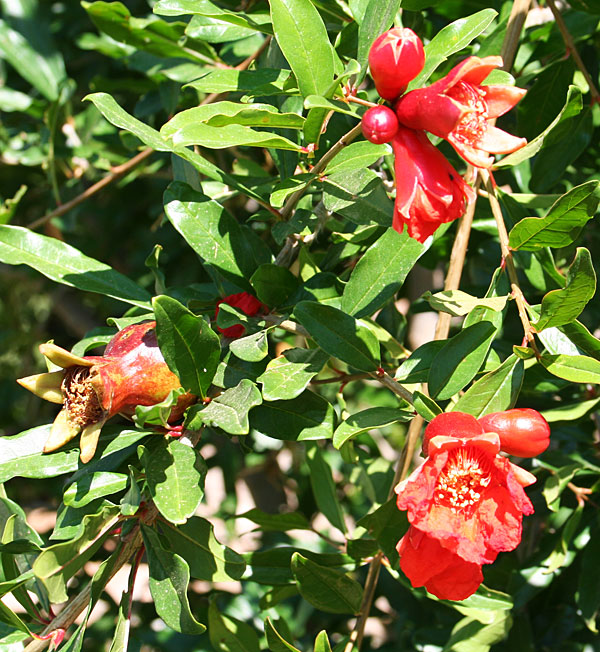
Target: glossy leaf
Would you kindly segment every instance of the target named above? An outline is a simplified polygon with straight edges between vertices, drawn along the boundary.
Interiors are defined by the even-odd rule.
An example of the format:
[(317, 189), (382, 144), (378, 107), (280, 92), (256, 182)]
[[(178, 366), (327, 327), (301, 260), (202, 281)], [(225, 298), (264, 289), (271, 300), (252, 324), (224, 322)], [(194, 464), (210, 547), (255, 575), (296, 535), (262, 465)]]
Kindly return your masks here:
[(353, 367), (365, 371), (375, 371), (379, 365), (379, 344), (374, 334), (354, 318), (342, 311), (335, 308), (314, 302), (302, 301), (295, 308), (294, 315), (322, 349), (331, 355), (337, 357)]
[(314, 497), (318, 507), (322, 513), (334, 527), (345, 533), (346, 529), (343, 513), (336, 494), (336, 488), (334, 483), (331, 469), (317, 444), (312, 444), (306, 446), (306, 459), (310, 474), (310, 480)]
[(312, 529), (307, 519), (300, 512), (293, 512), (277, 514), (269, 514), (256, 508), (235, 516), (238, 518), (246, 518), (257, 524), (262, 531), (286, 531), (294, 529)]
[(250, 426), (263, 434), (276, 439), (291, 441), (300, 441), (332, 438), (335, 420), (335, 413), (331, 404), (320, 396), (306, 389), (300, 396), (293, 399), (266, 402), (252, 410), (250, 414)]
[(268, 647), (271, 652), (301, 652), (295, 647), (287, 642), (275, 628), (269, 617), (265, 622), (265, 633)]
[(258, 635), (251, 626), (237, 619), (227, 615), (221, 612), (213, 600), (210, 604), (208, 612), (208, 623), (210, 640), (214, 650), (218, 652), (260, 652), (260, 648)]
[(180, 556), (164, 549), (155, 531), (147, 526), (142, 526), (142, 532), (144, 540), (149, 569), (149, 586), (157, 613), (167, 625), (176, 631), (187, 634), (202, 634), (207, 628), (196, 620), (191, 612), (187, 595), (187, 590), (190, 577), (188, 565)]
[(589, 181), (568, 191), (557, 200), (543, 218), (530, 217), (520, 221), (510, 232), (509, 241), (511, 248), (533, 251), (546, 246), (553, 247), (565, 247), (576, 239), (587, 222), (595, 215), (600, 200), (599, 181)]
[(292, 399), (300, 395), (308, 385), (313, 377), (319, 373), (329, 358), (329, 355), (320, 349), (307, 349), (295, 348), (284, 351), (281, 356), (270, 361), (265, 371), (257, 379), (263, 386), (262, 393), (264, 400), (269, 401), (284, 399)]
[(556, 376), (572, 382), (581, 383), (600, 384), (600, 361), (590, 357), (581, 355), (552, 355), (542, 354), (539, 360), (547, 371)]
[(80, 290), (102, 294), (147, 309), (150, 296), (146, 291), (128, 278), (101, 262), (87, 256), (72, 246), (53, 238), (38, 234), (23, 227), (8, 225), (0, 225), (0, 262), (14, 265), (25, 264), (54, 281)]
[(230, 349), (238, 358), (247, 362), (258, 362), (264, 359), (268, 354), (268, 330), (262, 330), (234, 340), (230, 343)]
[(339, 449), (344, 443), (361, 434), (375, 428), (381, 428), (397, 422), (404, 422), (412, 419), (415, 411), (396, 408), (374, 407), (376, 408), (370, 408), (354, 414), (349, 417), (336, 428), (333, 438), (333, 445)]
[(220, 359), (220, 341), (218, 335), (212, 330), (204, 319), (195, 315), (178, 301), (165, 295), (152, 298), (152, 303), (156, 317), (157, 325), (156, 332), (159, 346), (168, 366), (177, 376), (185, 389), (198, 396), (204, 397), (210, 387)]
[(424, 251), (424, 246), (406, 233), (401, 234), (392, 229), (388, 229), (367, 251), (361, 258), (354, 269), (346, 286), (342, 298), (342, 309), (349, 314), (360, 317), (372, 314), (389, 300), (401, 287), (407, 275)]
[(261, 393), (253, 382), (248, 379), (242, 379), (237, 386), (228, 389), (204, 406), (198, 406), (191, 409), (186, 420), (186, 427), (192, 430), (199, 430), (203, 424), (210, 427), (217, 427), (232, 435), (245, 435), (249, 433), (249, 426), (248, 413), (254, 407), (262, 403)]
[(360, 584), (346, 575), (332, 569), (321, 566), (298, 553), (294, 553), (291, 563), (292, 571), (297, 582), (300, 593), (304, 599), (318, 609), (330, 613), (353, 614), (358, 613), (361, 604), (363, 590)]
[(292, 293), (296, 291), (298, 286), (298, 279), (287, 269), (279, 265), (268, 263), (260, 266), (254, 273), (250, 279), (250, 282), (256, 293), (257, 298), (268, 306), (273, 307), (279, 306), (285, 303)]
[(275, 37), (282, 51), (297, 79), (300, 91), (303, 96), (325, 94), (333, 80), (334, 72), (334, 55), (323, 20), (314, 5), (308, 0), (269, 0)]
[(335, 172), (348, 172), (369, 167), (382, 157), (391, 154), (391, 147), (387, 144), (376, 144), (365, 141), (361, 141), (352, 143), (343, 149), (331, 160), (326, 169), (327, 174), (332, 174)]
[(427, 290), (422, 296), (430, 305), (434, 310), (448, 313), (454, 316), (463, 316), (468, 314), (477, 307), (483, 307), (496, 312), (502, 311), (505, 307), (509, 296), (497, 296), (485, 298), (478, 298), (470, 295), (460, 290), (441, 291), (434, 294)]
[(435, 340), (425, 343), (420, 346), (414, 351), (410, 355), (398, 368), (395, 376), (395, 380), (402, 383), (412, 383), (427, 382), (431, 366), (437, 355), (446, 344), (445, 340)]
[(147, 481), (153, 501), (160, 512), (168, 521), (177, 524), (185, 523), (189, 517), (193, 515), (204, 494), (203, 488), (206, 466), (200, 455), (195, 449), (176, 440), (172, 440), (166, 444), (164, 440), (150, 450), (145, 448), (143, 458)]
[(81, 507), (98, 498), (116, 493), (124, 489), (127, 485), (128, 476), (122, 473), (106, 472), (95, 472), (82, 477), (77, 481), (68, 486), (63, 495), (63, 500), (66, 506)]
[(332, 651), (326, 631), (322, 630), (317, 636), (315, 640), (314, 648), (314, 652), (332, 652)]
[(207, 93), (242, 92), (249, 95), (263, 96), (284, 93), (287, 87), (294, 89), (295, 81), (289, 70), (269, 69), (262, 68), (257, 70), (241, 71), (233, 69), (221, 69), (211, 70), (198, 79), (193, 81), (186, 85), (198, 91)]

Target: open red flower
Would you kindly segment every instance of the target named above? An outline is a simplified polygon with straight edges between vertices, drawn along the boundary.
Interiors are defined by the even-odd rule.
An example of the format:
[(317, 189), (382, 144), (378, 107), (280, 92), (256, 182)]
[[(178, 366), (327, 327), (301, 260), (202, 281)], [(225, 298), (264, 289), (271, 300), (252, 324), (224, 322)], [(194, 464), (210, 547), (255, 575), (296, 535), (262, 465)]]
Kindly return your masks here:
[[(219, 305), (222, 303), (238, 308), (250, 317), (254, 316), (260, 312), (268, 312), (269, 308), (253, 296), (246, 292), (239, 293), (227, 296), (217, 302), (215, 313), (215, 321), (219, 312)], [(245, 328), (242, 324), (238, 324), (226, 328), (216, 327), (218, 331), (222, 333), (225, 337), (234, 339), (243, 336), (245, 332)]]
[[(85, 463), (93, 457), (103, 424), (112, 416), (118, 413), (131, 418), (137, 405), (152, 406), (166, 399), (171, 391), (181, 387), (179, 380), (169, 369), (158, 346), (155, 330), (156, 321), (149, 321), (128, 326), (116, 334), (107, 345), (103, 356), (78, 356), (51, 343), (39, 345), (40, 351), (50, 362), (62, 368), (57, 371), (30, 376), (17, 380), (21, 385), (43, 399), (63, 406), (53, 423), (49, 437), (44, 446), (44, 452), (52, 452), (80, 434), (80, 459)], [(174, 421), (181, 417), (186, 408), (197, 400), (194, 395), (188, 393), (180, 395), (169, 416), (169, 421)]]
[(480, 85), (490, 72), (504, 64), (500, 56), (490, 56), (482, 58), (471, 56), (457, 65), (445, 76), (430, 86), (411, 91), (399, 99), (396, 106), (396, 113), (401, 124), (413, 129), (424, 129), (448, 141), (464, 159), (475, 167), (490, 168), (495, 159), (489, 154), (506, 154), (512, 152), (526, 145), (526, 139), (513, 136), (492, 125), (490, 121), (502, 115), (515, 106), (527, 91), (508, 85)]
[(463, 214), (465, 209), (465, 199), (472, 200), (475, 192), (454, 169), (444, 156), (429, 140), (423, 131), (417, 131), (400, 126), (394, 138), (391, 142), (395, 158), (396, 193), (393, 228), (401, 233), (407, 225), (409, 235), (420, 242), (424, 242), (441, 224), (455, 220)]
[(423, 586), (442, 599), (462, 600), (474, 593), (482, 579), (481, 565), (493, 562), (499, 552), (513, 550), (520, 543), (522, 516), (533, 513), (533, 508), (522, 487), (535, 481), (534, 476), (510, 463), (508, 459), (499, 455), (500, 439), (496, 433), (485, 433), (466, 437), (436, 436), (428, 440), (428, 456), (424, 463), (406, 480), (396, 487), (398, 509), (406, 510), (411, 527), (398, 545), (401, 568), (414, 586)]

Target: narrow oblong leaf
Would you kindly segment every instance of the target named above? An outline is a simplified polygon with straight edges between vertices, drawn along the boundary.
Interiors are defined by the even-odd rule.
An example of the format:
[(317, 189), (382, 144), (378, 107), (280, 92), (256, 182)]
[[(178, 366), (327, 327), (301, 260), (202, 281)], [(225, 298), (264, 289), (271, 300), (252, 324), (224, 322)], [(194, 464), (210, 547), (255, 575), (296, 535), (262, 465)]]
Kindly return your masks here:
[(333, 526), (345, 533), (347, 530), (344, 521), (343, 513), (336, 494), (336, 488), (334, 483), (331, 469), (323, 455), (317, 444), (308, 444), (306, 450), (306, 459), (310, 473), (310, 480), (316, 503), (320, 510)]
[(292, 399), (300, 395), (308, 385), (311, 379), (320, 372), (330, 356), (319, 348), (313, 349), (306, 349), (296, 348), (284, 351), (282, 355), (270, 361), (265, 371), (256, 379), (263, 384), (262, 393), (264, 400), (269, 401), (284, 399)]
[(157, 323), (156, 333), (159, 346), (168, 366), (177, 376), (185, 389), (198, 396), (204, 397), (210, 386), (220, 360), (220, 341), (218, 336), (202, 317), (196, 316), (178, 301), (165, 295), (152, 298), (152, 303)]
[(270, 0), (271, 15), (275, 37), (282, 51), (297, 79), (300, 91), (303, 96), (325, 94), (334, 78), (334, 54), (321, 16), (310, 0)]
[(56, 282), (82, 290), (102, 294), (139, 307), (148, 308), (150, 297), (149, 293), (134, 282), (107, 265), (85, 255), (75, 248), (59, 240), (33, 232), (23, 227), (8, 225), (0, 225), (0, 262), (14, 265), (25, 264)]
[(408, 410), (397, 408), (376, 407), (367, 409), (352, 415), (340, 424), (334, 433), (333, 442), (334, 447), (339, 449), (343, 444), (362, 433), (374, 428), (380, 428), (398, 422), (403, 422), (408, 421), (413, 418), (414, 412), (412, 409)]
[(581, 383), (600, 384), (600, 361), (590, 357), (582, 355), (552, 355), (542, 354), (539, 360), (548, 372), (558, 377), (572, 382)]
[(358, 613), (362, 599), (363, 590), (360, 584), (346, 575), (330, 568), (323, 567), (307, 558), (296, 552), (292, 555), (291, 567), (301, 595), (306, 600), (316, 608), (329, 613), (354, 614)]
[(379, 366), (380, 355), (378, 340), (372, 332), (355, 319), (346, 313), (333, 307), (309, 301), (300, 301), (294, 311), (294, 315), (305, 328), (321, 348), (332, 356), (336, 357), (357, 369), (365, 371), (375, 371)]
[(272, 652), (300, 652), (297, 648), (286, 641), (281, 634), (277, 631), (269, 618), (267, 618), (265, 622), (265, 633), (269, 650)]

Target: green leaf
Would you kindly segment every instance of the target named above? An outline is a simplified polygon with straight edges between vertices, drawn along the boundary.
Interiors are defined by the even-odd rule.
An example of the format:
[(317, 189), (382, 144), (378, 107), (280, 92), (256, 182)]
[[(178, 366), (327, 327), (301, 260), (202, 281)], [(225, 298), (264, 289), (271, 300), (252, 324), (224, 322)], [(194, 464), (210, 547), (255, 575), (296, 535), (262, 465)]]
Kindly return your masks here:
[(409, 90), (422, 87), (435, 70), (452, 55), (463, 49), (468, 45), (487, 28), (498, 14), (493, 8), (487, 8), (469, 16), (455, 21), (441, 29), (425, 47), (426, 62), (423, 70), (408, 86)]
[(229, 350), (225, 355), (218, 368), (214, 379), (213, 384), (219, 387), (226, 388), (235, 387), (241, 380), (246, 379), (257, 381), (258, 377), (264, 372), (267, 361), (263, 359), (261, 362), (249, 362), (239, 359)]
[(257, 524), (262, 531), (286, 531), (294, 529), (301, 529), (308, 530), (312, 528), (304, 515), (298, 512), (294, 512), (273, 514), (267, 513), (256, 508), (240, 514), (236, 514), (236, 518), (246, 518)]
[(407, 275), (424, 251), (424, 246), (405, 233), (401, 234), (392, 229), (388, 229), (367, 251), (360, 259), (355, 267), (345, 288), (342, 298), (342, 309), (349, 314), (360, 317), (372, 314), (387, 302), (402, 286)]
[[(4, 59), (12, 65), (20, 76), (26, 80), (48, 100), (53, 101), (58, 100), (61, 84), (67, 79), (62, 58), (57, 50), (49, 50), (49, 43), (34, 43), (30, 35), (21, 33), (10, 26), (7, 20), (0, 19), (0, 58)], [(35, 25), (38, 37), (47, 30), (49, 34), (49, 26), (39, 17)]]
[(193, 430), (199, 430), (203, 424), (210, 427), (218, 427), (233, 435), (245, 435), (249, 433), (248, 412), (254, 407), (262, 403), (262, 396), (255, 384), (250, 379), (242, 379), (238, 385), (225, 391), (205, 406), (196, 406), (192, 407), (186, 420), (186, 428)]
[(298, 289), (298, 280), (287, 268), (274, 264), (268, 263), (260, 266), (254, 273), (250, 279), (250, 282), (256, 293), (258, 299), (270, 307), (276, 307), (285, 304), (286, 300)]
[(65, 505), (76, 507), (81, 507), (98, 498), (117, 493), (127, 486), (128, 475), (122, 473), (108, 472), (95, 472), (82, 477), (68, 486), (63, 495), (63, 501)]
[(339, 213), (356, 224), (370, 224), (374, 222), (383, 226), (391, 227), (394, 207), (393, 201), (388, 197), (381, 178), (371, 170), (363, 168), (349, 172), (343, 170), (335, 172), (324, 179), (323, 186), (323, 202), (328, 211)]
[(355, 437), (371, 429), (384, 427), (394, 423), (408, 421), (413, 418), (415, 412), (411, 409), (409, 410), (397, 408), (376, 407), (361, 411), (350, 416), (338, 426), (334, 433), (333, 440), (334, 447), (338, 449), (345, 443)]
[(369, 0), (365, 10), (363, 19), (359, 26), (358, 35), (358, 49), (357, 60), (361, 67), (361, 72), (357, 80), (357, 87), (364, 78), (367, 68), (369, 51), (375, 39), (392, 26), (395, 17), (401, 5), (401, 0)]
[(581, 355), (552, 355), (542, 354), (539, 360), (546, 370), (557, 377), (562, 378), (571, 382), (596, 384), (600, 384), (600, 361), (590, 357)]
[(399, 557), (396, 548), (398, 542), (409, 528), (406, 512), (398, 510), (396, 497), (390, 499), (376, 509), (359, 520), (357, 525), (366, 529), (373, 538), (377, 540), (379, 546), (388, 558), (392, 566), (397, 566)]
[(310, 474), (310, 480), (315, 500), (319, 509), (332, 525), (344, 533), (348, 532), (347, 531), (344, 521), (343, 513), (336, 494), (336, 488), (334, 483), (331, 469), (317, 444), (311, 444), (306, 446), (306, 458)]
[(488, 321), (481, 321), (465, 328), (458, 334), (449, 340), (437, 355), (432, 364), (428, 380), (429, 390), (432, 396), (442, 400), (450, 398), (468, 384), (476, 375), (484, 361), (497, 331), (493, 324)]
[(220, 338), (209, 326), (203, 318), (195, 315), (176, 300), (165, 295), (152, 298), (152, 303), (157, 323), (156, 332), (158, 343), (169, 369), (176, 374), (185, 389), (198, 396), (204, 397), (210, 387), (220, 360)]
[(265, 622), (265, 632), (268, 648), (272, 652), (300, 652), (297, 648), (287, 642), (277, 631), (269, 618), (267, 618)]
[(427, 421), (430, 421), (443, 412), (440, 406), (430, 397), (416, 390), (413, 394), (413, 407), (422, 418)]
[(513, 354), (506, 359), (500, 366), (479, 379), (462, 395), (454, 406), (453, 411), (465, 412), (478, 418), (486, 414), (503, 411), (514, 407), (522, 385), (524, 374), (524, 361)]
[(97, 514), (91, 514), (83, 516), (83, 531), (79, 536), (72, 540), (50, 546), (42, 551), (33, 564), (34, 574), (43, 581), (48, 591), (49, 596), (52, 603), (59, 603), (67, 601), (66, 583), (95, 553), (100, 547), (120, 516), (119, 509), (116, 505), (108, 505)]
[(549, 423), (564, 421), (570, 422), (578, 420), (596, 407), (600, 402), (600, 398), (596, 398), (585, 401), (579, 402), (573, 404), (561, 405), (560, 407), (543, 410), (542, 414)]
[(258, 362), (264, 359), (268, 354), (268, 330), (266, 329), (235, 339), (230, 344), (230, 349), (238, 358), (247, 362)]
[(322, 630), (317, 636), (315, 640), (314, 648), (314, 652), (332, 652), (332, 651), (326, 631)]
[(376, 144), (365, 141), (361, 141), (352, 143), (340, 151), (329, 163), (325, 170), (328, 175), (341, 171), (349, 172), (366, 168), (378, 161), (382, 157), (391, 154), (391, 147), (387, 144)]
[(532, 323), (533, 327), (540, 331), (546, 328), (561, 326), (575, 320), (595, 294), (596, 286), (596, 277), (590, 253), (586, 248), (577, 248), (575, 257), (567, 272), (566, 286), (562, 289), (554, 290), (546, 294), (542, 300), (540, 317), (537, 322)]
[(198, 79), (186, 84), (186, 88), (191, 87), (200, 92), (209, 93), (241, 92), (253, 96), (270, 96), (284, 93), (289, 89), (295, 88), (295, 81), (289, 70), (271, 69), (264, 68), (250, 71), (241, 71), (233, 69), (223, 69), (211, 70)]
[(282, 355), (270, 361), (264, 373), (256, 379), (263, 384), (262, 394), (265, 401), (271, 401), (281, 399), (292, 399), (300, 395), (308, 385), (313, 377), (319, 373), (329, 358), (329, 355), (320, 349), (306, 349), (296, 348), (284, 351)]
[(437, 355), (446, 344), (445, 340), (432, 340), (421, 345), (400, 365), (394, 377), (397, 382), (404, 383), (423, 383), (427, 381), (430, 372), (431, 366)]
[(569, 86), (566, 102), (558, 115), (546, 129), (538, 136), (524, 147), (515, 152), (506, 156), (495, 164), (495, 168), (504, 168), (514, 166), (532, 157), (539, 152), (543, 145), (545, 140), (560, 123), (580, 113), (582, 106), (582, 92), (577, 86)]
[(548, 508), (556, 513), (560, 506), (560, 498), (563, 492), (569, 483), (580, 469), (580, 464), (571, 464), (560, 468), (554, 473), (547, 478), (542, 492), (546, 501)]
[(260, 652), (260, 645), (258, 635), (252, 627), (245, 623), (221, 612), (217, 607), (215, 600), (211, 600), (208, 612), (208, 619), (210, 642), (216, 652)]
[(246, 567), (244, 559), (233, 550), (222, 544), (215, 538), (213, 525), (209, 521), (197, 516), (192, 516), (186, 523), (176, 526), (169, 524), (161, 524), (161, 531), (170, 550), (183, 558), (189, 566), (191, 577), (202, 580), (215, 582), (235, 580), (239, 580), (242, 576)]
[(366, 327), (346, 313), (333, 307), (309, 301), (300, 301), (294, 311), (294, 315), (322, 349), (331, 355), (362, 371), (374, 371), (379, 367), (380, 361), (379, 343), (375, 335)]
[(177, 440), (172, 440), (167, 443), (164, 439), (151, 449), (144, 448), (143, 459), (148, 486), (153, 500), (161, 514), (170, 522), (178, 524), (185, 523), (190, 516), (195, 512), (204, 494), (203, 487), (206, 465), (198, 452), (193, 448)]
[(146, 309), (151, 296), (133, 281), (99, 261), (88, 257), (73, 247), (57, 239), (38, 234), (23, 227), (8, 225), (0, 225), (0, 262), (14, 265), (25, 264), (56, 282), (82, 290), (102, 294)]
[(251, 290), (248, 280), (260, 264), (270, 262), (270, 253), (267, 247), (250, 229), (243, 227), (218, 203), (207, 196), (195, 191), (189, 186), (180, 182), (172, 182), (164, 194), (165, 213), (172, 224), (199, 256), (202, 260), (216, 268), (222, 274), (240, 287)]
[(468, 314), (477, 307), (484, 307), (496, 312), (500, 312), (504, 309), (510, 296), (497, 296), (485, 298), (478, 298), (470, 295), (460, 290), (448, 290), (433, 294), (427, 290), (422, 296), (430, 305), (434, 310), (448, 313), (454, 316), (463, 316)]
[(558, 199), (543, 218), (529, 217), (522, 220), (515, 225), (509, 235), (509, 243), (511, 248), (532, 251), (548, 246), (558, 248), (567, 246), (577, 239), (584, 226), (596, 213), (600, 199), (599, 182), (594, 180), (573, 188)]
[(599, 569), (597, 561), (600, 555), (600, 538), (597, 526), (592, 531), (589, 541), (580, 556), (581, 570), (580, 570), (577, 590), (575, 597), (576, 603), (588, 627), (593, 633), (597, 634), (596, 619), (598, 611), (600, 608), (600, 582)]
[(296, 77), (301, 94), (305, 97), (309, 95), (324, 95), (332, 83), (334, 75), (334, 55), (324, 23), (319, 13), (310, 0), (269, 0), (274, 33), (280, 48)]
[(156, 611), (159, 616), (171, 629), (184, 634), (200, 634), (206, 631), (206, 627), (197, 621), (191, 613), (187, 595), (187, 591), (190, 575), (187, 563), (178, 555), (164, 549), (161, 544), (158, 536), (154, 530), (142, 524), (142, 529), (149, 569), (149, 584)]
[(253, 409), (250, 415), (250, 424), (251, 428), (276, 439), (291, 441), (302, 441), (332, 438), (335, 420), (335, 413), (332, 405), (322, 397), (307, 390), (294, 399), (267, 402)]
[(441, 652), (488, 652), (492, 645), (505, 639), (512, 625), (512, 620), (510, 612), (502, 610), (491, 612), (492, 617), (483, 622), (477, 619), (468, 616), (460, 620), (454, 627), (450, 638)]
[(109, 652), (127, 652), (129, 642), (130, 624), (130, 618), (129, 609), (132, 596), (129, 590), (123, 592), (119, 606), (117, 618)]
[(318, 609), (327, 613), (356, 614), (360, 609), (363, 592), (362, 586), (357, 582), (346, 575), (332, 569), (321, 566), (298, 553), (293, 553), (291, 564), (292, 571), (297, 582), (300, 593), (304, 599)]
[(317, 95), (309, 95), (304, 102), (304, 107), (309, 110), (314, 109), (324, 109), (327, 111), (332, 111), (351, 116), (355, 118), (361, 118), (357, 110), (351, 107), (353, 106), (341, 100), (333, 100)]

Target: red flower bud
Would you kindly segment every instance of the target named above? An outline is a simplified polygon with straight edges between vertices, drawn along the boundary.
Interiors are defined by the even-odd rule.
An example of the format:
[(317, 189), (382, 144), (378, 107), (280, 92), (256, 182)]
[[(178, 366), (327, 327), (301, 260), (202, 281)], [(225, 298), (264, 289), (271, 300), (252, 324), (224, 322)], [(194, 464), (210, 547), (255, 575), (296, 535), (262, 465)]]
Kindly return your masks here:
[(526, 408), (519, 408), (485, 415), (478, 420), (481, 425), (486, 432), (494, 432), (499, 435), (501, 450), (508, 454), (526, 458), (537, 456), (546, 450), (549, 445), (550, 431), (549, 424), (541, 414), (534, 409)]
[(394, 101), (404, 92), (409, 82), (413, 80), (421, 71), (425, 62), (425, 56), (422, 43), (418, 36), (411, 30), (407, 28), (394, 28), (385, 32), (376, 39), (371, 47), (369, 54), (369, 65), (372, 77), (379, 95), (386, 100)]
[(397, 133), (399, 125), (398, 120), (394, 112), (388, 107), (382, 105), (369, 108), (363, 116), (361, 125), (362, 127), (362, 132), (366, 139), (373, 143), (378, 144), (386, 143), (391, 141)]
[(471, 438), (483, 434), (485, 431), (480, 422), (473, 416), (469, 414), (460, 412), (448, 412), (437, 415), (428, 425), (425, 430), (423, 442), (423, 455), (429, 455), (429, 441), (434, 437), (441, 436), (459, 438)]
[[(93, 457), (102, 426), (108, 418), (118, 413), (127, 416), (133, 416), (137, 405), (151, 406), (164, 400), (172, 390), (180, 388), (179, 379), (169, 369), (158, 346), (155, 331), (156, 322), (151, 321), (129, 326), (115, 335), (108, 344), (103, 356), (77, 356), (53, 344), (41, 344), (40, 350), (50, 361), (63, 368), (59, 371), (26, 377), (18, 380), (20, 384), (42, 398), (64, 405), (55, 420), (43, 452), (52, 452), (81, 433), (81, 460), (85, 463)], [(197, 398), (190, 394), (182, 394), (172, 409), (168, 421), (176, 421)]]
[[(229, 295), (218, 301), (216, 306), (215, 315), (215, 321), (219, 312), (219, 305), (222, 303), (238, 308), (247, 315), (252, 317), (261, 312), (268, 312), (269, 308), (253, 296), (246, 292), (242, 292), (237, 294)], [(225, 337), (234, 339), (243, 336), (245, 332), (245, 326), (238, 324), (227, 328), (222, 328), (217, 325), (217, 330), (222, 333)]]

